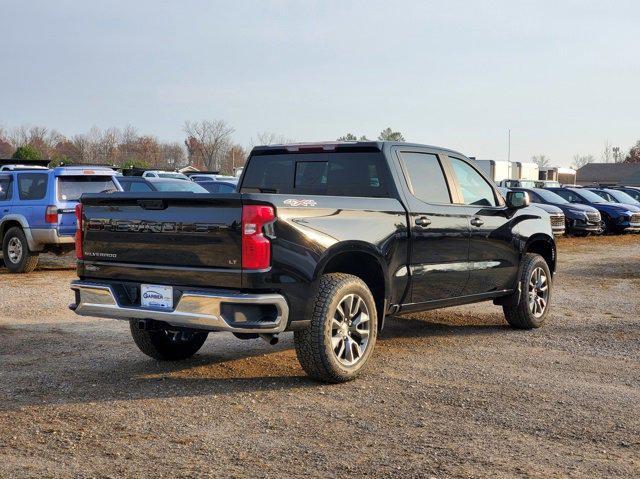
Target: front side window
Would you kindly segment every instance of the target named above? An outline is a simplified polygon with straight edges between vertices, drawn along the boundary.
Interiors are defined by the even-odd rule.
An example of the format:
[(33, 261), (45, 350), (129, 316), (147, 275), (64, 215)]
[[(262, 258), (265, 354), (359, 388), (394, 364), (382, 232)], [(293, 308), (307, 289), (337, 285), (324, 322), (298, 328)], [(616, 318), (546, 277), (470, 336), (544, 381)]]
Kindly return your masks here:
[(47, 189), (48, 175), (40, 173), (23, 173), (18, 175), (18, 182), (19, 196), (21, 200), (38, 200), (43, 199), (46, 195)]
[(406, 173), (410, 188), (416, 198), (428, 203), (451, 203), (451, 198), (442, 168), (436, 155), (416, 152), (401, 152), (401, 156), (404, 168)]
[(123, 184), (125, 192), (126, 191), (135, 192), (149, 192), (153, 191), (151, 187), (148, 184), (140, 182), (128, 182)]
[(496, 206), (496, 201), (494, 191), (484, 178), (472, 167), (466, 162), (456, 158), (450, 157), (451, 164), (458, 181), (462, 193), (464, 204), (480, 206)]
[(0, 180), (0, 201), (7, 201), (11, 199), (11, 187), (12, 189), (11, 177), (2, 177)]

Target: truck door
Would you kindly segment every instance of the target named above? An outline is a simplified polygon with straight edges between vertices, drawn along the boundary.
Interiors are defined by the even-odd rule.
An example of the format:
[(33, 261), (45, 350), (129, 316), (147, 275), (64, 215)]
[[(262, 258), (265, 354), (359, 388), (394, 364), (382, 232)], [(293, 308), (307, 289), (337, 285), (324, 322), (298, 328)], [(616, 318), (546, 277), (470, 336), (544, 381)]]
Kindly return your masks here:
[(407, 148), (396, 149), (403, 178), (401, 184), (409, 214), (409, 224), (411, 235), (410, 271), (411, 279), (411, 303), (420, 303), (460, 296), (467, 282), (468, 274), (469, 225), (465, 208), (453, 204), (450, 187), (443, 170), (442, 159), (436, 151)]
[(457, 200), (463, 203), (468, 215), (468, 224), (470, 228), (469, 259), (469, 279), (463, 294), (468, 295), (487, 293), (510, 288), (515, 279), (519, 264), (519, 253), (513, 239), (511, 224), (511, 214), (489, 183), (471, 164), (460, 158), (448, 157), (461, 197)]

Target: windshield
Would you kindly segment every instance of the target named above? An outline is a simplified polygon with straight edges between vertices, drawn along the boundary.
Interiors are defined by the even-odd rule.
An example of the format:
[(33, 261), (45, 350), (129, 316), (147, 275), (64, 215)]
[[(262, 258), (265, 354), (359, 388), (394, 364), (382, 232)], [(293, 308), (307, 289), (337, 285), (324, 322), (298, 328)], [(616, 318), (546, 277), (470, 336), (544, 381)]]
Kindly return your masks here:
[(158, 173), (159, 178), (170, 178), (184, 180), (190, 180), (187, 176), (180, 173), (166, 173), (162, 172), (164, 173)]
[(617, 201), (621, 203), (632, 204), (640, 204), (636, 199), (626, 193), (622, 191), (616, 190), (609, 190), (608, 188), (607, 192)]
[(207, 193), (208, 193), (206, 189), (197, 184), (190, 181), (157, 181), (153, 183), (157, 190), (171, 192), (169, 191), (180, 192)]
[(98, 193), (117, 190), (112, 176), (92, 176), (85, 175), (81, 176), (59, 176), (57, 180), (58, 188), (57, 196), (60, 201), (77, 201), (85, 193)]
[(537, 185), (535, 185), (535, 181), (529, 180), (518, 180), (520, 187), (525, 188), (533, 188)]
[(542, 189), (534, 189), (534, 192), (544, 200), (551, 203), (562, 204), (570, 203), (568, 201), (555, 193), (548, 190)]
[(571, 190), (579, 196), (588, 201), (592, 203), (601, 204), (608, 203), (608, 201), (602, 197), (588, 190), (583, 189), (579, 190)]

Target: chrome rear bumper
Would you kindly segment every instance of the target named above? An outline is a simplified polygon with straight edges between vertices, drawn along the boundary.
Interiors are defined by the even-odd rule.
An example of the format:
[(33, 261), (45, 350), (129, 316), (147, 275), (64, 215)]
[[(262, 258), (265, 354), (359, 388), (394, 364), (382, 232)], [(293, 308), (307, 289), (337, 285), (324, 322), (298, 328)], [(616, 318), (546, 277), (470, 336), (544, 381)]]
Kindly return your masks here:
[[(172, 326), (213, 331), (227, 331), (241, 333), (278, 333), (284, 331), (288, 321), (289, 309), (285, 298), (278, 294), (260, 294), (226, 293), (192, 290), (184, 290), (173, 310), (148, 309), (135, 306), (123, 306), (118, 304), (112, 285), (78, 281), (71, 283), (71, 289), (76, 292), (76, 304), (69, 306), (75, 313), (81, 315), (125, 320), (134, 319), (151, 319), (164, 322)], [(276, 317), (272, 320), (243, 324), (239, 321), (224, 316), (222, 305), (273, 305), (276, 310)]]

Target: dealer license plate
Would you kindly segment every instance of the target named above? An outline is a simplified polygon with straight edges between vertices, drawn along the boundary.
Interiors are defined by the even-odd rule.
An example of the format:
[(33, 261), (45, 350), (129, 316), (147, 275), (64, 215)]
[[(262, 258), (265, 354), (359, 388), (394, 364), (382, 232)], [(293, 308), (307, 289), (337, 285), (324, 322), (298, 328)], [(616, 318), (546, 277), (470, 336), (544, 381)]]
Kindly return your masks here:
[(158, 285), (142, 284), (141, 287), (141, 306), (143, 307), (167, 309), (173, 309), (173, 287), (169, 286)]

